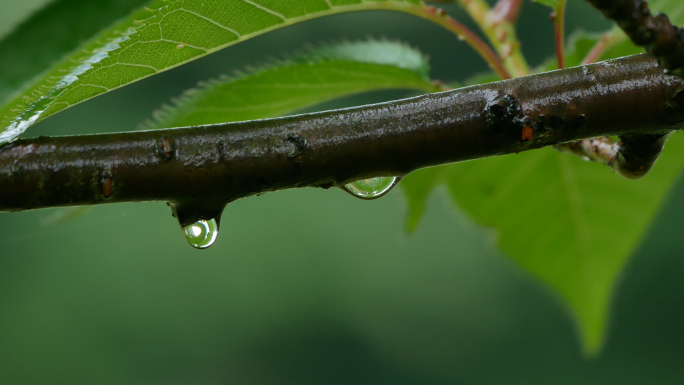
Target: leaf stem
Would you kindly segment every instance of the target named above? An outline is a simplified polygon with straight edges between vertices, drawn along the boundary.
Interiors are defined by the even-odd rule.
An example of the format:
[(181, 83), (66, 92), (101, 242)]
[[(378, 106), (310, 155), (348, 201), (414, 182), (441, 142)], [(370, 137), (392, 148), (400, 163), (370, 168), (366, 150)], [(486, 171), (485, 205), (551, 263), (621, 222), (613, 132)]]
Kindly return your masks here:
[(513, 24), (517, 21), (520, 9), (522, 5), (522, 0), (498, 0), (494, 7), (492, 13), (492, 17), (495, 21), (500, 20), (505, 20)]
[(562, 69), (565, 68), (565, 30), (564, 26), (565, 16), (566, 0), (559, 0), (557, 6), (551, 16), (554, 24), (554, 32), (555, 38), (556, 54), (558, 65), (558, 69)]
[(490, 46), (466, 26), (449, 16), (442, 10), (432, 6), (425, 6), (421, 7), (415, 6), (415, 15), (433, 22), (454, 33), (459, 39), (464, 41), (470, 45), (488, 64), (497, 74), (502, 79), (509, 79), (512, 77), (508, 70), (498, 55), (494, 52)]
[(587, 54), (580, 64), (584, 65), (591, 64), (598, 61), (604, 53), (617, 44), (627, 39), (627, 36), (618, 28), (613, 28), (609, 31), (603, 33), (597, 42)]
[(495, 48), (505, 67), (514, 77), (518, 77), (527, 75), (531, 72), (521, 50), (521, 42), (516, 38), (515, 21), (521, 2), (517, 0), (500, 0), (492, 11), (489, 5), (483, 0), (453, 0), (457, 3), (465, 10), (480, 28), (490, 42)]

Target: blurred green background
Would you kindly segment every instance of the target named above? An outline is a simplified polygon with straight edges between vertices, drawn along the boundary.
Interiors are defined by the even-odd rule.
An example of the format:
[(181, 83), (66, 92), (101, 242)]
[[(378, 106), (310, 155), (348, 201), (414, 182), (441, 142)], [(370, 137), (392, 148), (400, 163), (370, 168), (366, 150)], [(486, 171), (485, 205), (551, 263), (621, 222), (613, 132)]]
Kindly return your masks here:
[[(452, 206), (444, 190), (433, 193), (421, 226), (410, 236), (403, 232), (406, 209), (399, 189), (376, 201), (359, 201), (340, 191), (303, 189), (280, 192), (234, 202), (225, 210), (218, 242), (206, 251), (190, 248), (163, 202), (98, 206), (77, 219), (45, 225), (57, 209), (0, 215), (0, 384), (504, 384), (606, 384), (684, 384), (684, 264), (680, 234), (684, 224), (684, 180), (680, 180), (617, 283), (605, 348), (595, 360), (583, 359), (572, 317), (555, 295), (496, 250), (495, 234), (472, 223)], [(431, 57), (433, 78), (457, 81), (486, 68), (476, 55), (454, 37), (427, 22), (406, 15), (372, 12), (324, 18), (271, 33), (87, 102), (48, 119), (27, 132), (31, 136), (132, 130), (162, 103), (198, 81), (282, 57), (308, 44), (378, 35), (410, 42)], [(534, 64), (553, 54), (553, 35), (546, 8), (526, 2), (519, 25), (525, 53)], [(581, 1), (570, 1), (568, 29), (602, 30), (609, 25)], [(323, 107), (344, 106), (407, 96), (406, 92), (383, 92), (347, 99)], [(3, 2), (3, 23), (28, 12), (42, 1)], [(466, 20), (452, 5), (446, 7), (454, 16)]]

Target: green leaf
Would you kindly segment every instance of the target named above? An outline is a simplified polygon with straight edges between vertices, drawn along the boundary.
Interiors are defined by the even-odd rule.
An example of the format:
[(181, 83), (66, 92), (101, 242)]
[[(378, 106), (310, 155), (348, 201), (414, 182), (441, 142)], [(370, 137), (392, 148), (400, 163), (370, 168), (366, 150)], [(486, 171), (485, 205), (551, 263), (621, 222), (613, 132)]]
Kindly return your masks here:
[(414, 172), (405, 177), (400, 183), (401, 189), (407, 201), (408, 211), (408, 215), (405, 228), (407, 232), (412, 232), (417, 228), (425, 210), (425, 205), (429, 196), (435, 187), (443, 183), (443, 175), (449, 166), (441, 166), (437, 167), (431, 167)]
[(577, 318), (585, 349), (591, 354), (600, 348), (613, 286), (617, 276), (651, 221), (684, 162), (684, 137), (676, 135), (668, 143), (659, 163), (648, 176), (638, 181), (631, 181), (612, 174), (610, 168), (550, 149), (538, 150), (438, 167), (408, 175), (400, 184), (409, 202), (408, 229), (414, 229), (429, 193), (435, 185), (445, 184), (454, 202), (475, 221), (498, 231), (498, 242), (502, 251), (526, 270), (550, 286), (567, 302)]
[(27, 1), (4, 2), (2, 8), (3, 12), (0, 15), (0, 40), (5, 38), (8, 34), (12, 32), (21, 24), (42, 8), (46, 7), (48, 3), (55, 1), (53, 0), (29, 0)]
[[(420, 171), (406, 177), (400, 184), (408, 201), (409, 213), (406, 227), (409, 231), (415, 228), (422, 214), (426, 200), (435, 186), (445, 185), (453, 201), (476, 222), (497, 230), (499, 246), (503, 252), (527, 271), (550, 287), (565, 300), (576, 319), (585, 351), (590, 354), (598, 352), (602, 343), (614, 283), (625, 263), (648, 227), (684, 163), (684, 135), (675, 135), (667, 144), (664, 152), (649, 175), (639, 181), (630, 181), (613, 174), (608, 167), (549, 149), (545, 149), (443, 166)], [(578, 32), (569, 40), (568, 64), (577, 66), (601, 35)], [(640, 50), (627, 40), (615, 45), (603, 55), (602, 59), (630, 54)], [(667, 9), (680, 24), (684, 15), (684, 3), (662, 0), (654, 5)], [(541, 69), (554, 69), (556, 63), (549, 61)]]
[(99, 33), (74, 52), (31, 81), (19, 95), (0, 107), (0, 115), (6, 128), (0, 134), (0, 144), (16, 138), (31, 125), (59, 111), (95, 96), (179, 65), (272, 30), (310, 19), (345, 12), (376, 9), (383, 9), (418, 13), (421, 0), (302, 0), (298, 1), (260, 0), (153, 0), (121, 21)]
[(25, 83), (49, 68), (57, 60), (76, 49), (82, 42), (127, 14), (134, 8), (143, 4), (148, 0), (127, 0), (105, 1), (60, 0), (47, 5), (21, 24), (0, 43), (0, 101), (5, 101)]
[(670, 20), (675, 24), (680, 26), (684, 25), (684, 4), (682, 4), (680, 0), (650, 0), (648, 5), (652, 13), (663, 13), (667, 14)]
[(290, 60), (275, 64), (249, 74), (232, 77), (224, 77), (201, 84), (198, 88), (187, 91), (170, 106), (166, 106), (156, 113), (153, 121), (146, 124), (143, 128), (163, 128), (259, 119), (284, 115), (319, 103), (355, 93), (385, 89), (413, 89), (431, 92), (440, 90), (429, 80), (427, 59), (418, 51), (400, 43), (385, 41), (366, 41), (351, 43), (347, 42), (313, 49)]
[(555, 10), (556, 9), (557, 9), (560, 3), (560, 0), (532, 0), (535, 2), (549, 7)]
[[(604, 35), (611, 34), (611, 42), (608, 49), (600, 56), (598, 61), (637, 54), (645, 52), (642, 48), (635, 46), (617, 26), (615, 28), (605, 33), (588, 32), (583, 30), (577, 30), (569, 36), (566, 51), (566, 67), (572, 67), (579, 66), (590, 51), (599, 41)], [(539, 66), (535, 69), (535, 73), (545, 72), (557, 69), (557, 60), (554, 56), (546, 60)]]

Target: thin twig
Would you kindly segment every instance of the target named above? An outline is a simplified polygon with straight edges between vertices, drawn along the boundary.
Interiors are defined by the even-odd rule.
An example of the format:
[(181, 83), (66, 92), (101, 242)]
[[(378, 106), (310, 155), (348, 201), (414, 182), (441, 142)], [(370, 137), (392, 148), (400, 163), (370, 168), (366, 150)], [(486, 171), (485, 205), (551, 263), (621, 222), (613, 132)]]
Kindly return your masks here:
[(559, 0), (558, 6), (552, 14), (551, 18), (554, 24), (555, 45), (556, 49), (556, 54), (558, 65), (558, 69), (562, 69), (565, 68), (565, 12), (566, 0)]
[(617, 44), (625, 40), (626, 36), (620, 29), (612, 28), (612, 29), (602, 34), (596, 43), (583, 59), (580, 65), (585, 65), (594, 63), (600, 60), (601, 58), (606, 52)]
[[(516, 35), (514, 21), (509, 20), (508, 17), (513, 17), (516, 10), (515, 7), (519, 5), (515, 1), (503, 0), (499, 9), (500, 13), (495, 13), (496, 7), (493, 11), (484, 0), (453, 0), (457, 3), (465, 10), (480, 28), (490, 42), (495, 48), (504, 65), (507, 69), (509, 73), (515, 77), (525, 76), (530, 73), (529, 67), (520, 49), (521, 44)], [(506, 4), (509, 4), (511, 8), (505, 9)]]
[(510, 79), (512, 76), (508, 70), (504, 65), (500, 57), (493, 51), (491, 47), (476, 34), (463, 24), (446, 14), (444, 10), (431, 6), (416, 8), (421, 11), (413, 14), (422, 17), (431, 21), (454, 33), (460, 39), (469, 44), (488, 64), (501, 79)]

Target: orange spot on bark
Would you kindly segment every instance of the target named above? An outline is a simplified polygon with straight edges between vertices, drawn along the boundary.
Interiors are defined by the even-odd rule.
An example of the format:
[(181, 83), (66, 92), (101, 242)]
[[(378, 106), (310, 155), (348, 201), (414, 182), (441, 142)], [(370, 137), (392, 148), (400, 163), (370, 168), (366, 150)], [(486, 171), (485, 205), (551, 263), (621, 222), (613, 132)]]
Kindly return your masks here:
[(112, 195), (113, 190), (113, 186), (111, 178), (106, 178), (103, 182), (102, 189), (102, 193), (105, 198), (107, 198)]
[(162, 140), (162, 150), (165, 156), (168, 157), (172, 155), (173, 148), (173, 144), (171, 140), (165, 137)]
[(527, 125), (523, 128), (521, 137), (523, 141), (527, 141), (533, 139), (534, 131), (531, 126)]

